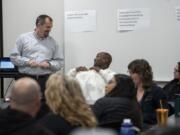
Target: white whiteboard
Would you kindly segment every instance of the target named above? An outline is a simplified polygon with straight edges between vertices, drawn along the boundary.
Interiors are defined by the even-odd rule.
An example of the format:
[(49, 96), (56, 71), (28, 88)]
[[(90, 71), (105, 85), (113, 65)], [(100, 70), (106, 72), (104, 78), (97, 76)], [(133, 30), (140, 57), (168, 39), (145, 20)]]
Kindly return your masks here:
[[(127, 66), (129, 62), (133, 60), (138, 58), (142, 58), (147, 59), (150, 63), (153, 69), (154, 75), (154, 79), (160, 81), (166, 81), (172, 79), (173, 75), (173, 68), (178, 61), (180, 61), (180, 29), (178, 29), (176, 24), (175, 7), (180, 6), (180, 0), (65, 0), (65, 11), (92, 10), (96, 10), (97, 16), (97, 30), (94, 32), (84, 32), (74, 33), (68, 32), (65, 28), (65, 68), (67, 72), (71, 67), (75, 67), (83, 65), (88, 66), (92, 66), (94, 58), (97, 52), (102, 51), (106, 51), (112, 53), (113, 61), (111, 67), (114, 70), (118, 73), (127, 73)], [(146, 29), (142, 29), (130, 32), (122, 33), (117, 32), (116, 15), (117, 17), (117, 9), (125, 9), (128, 8), (149, 8), (151, 13), (150, 27)]]

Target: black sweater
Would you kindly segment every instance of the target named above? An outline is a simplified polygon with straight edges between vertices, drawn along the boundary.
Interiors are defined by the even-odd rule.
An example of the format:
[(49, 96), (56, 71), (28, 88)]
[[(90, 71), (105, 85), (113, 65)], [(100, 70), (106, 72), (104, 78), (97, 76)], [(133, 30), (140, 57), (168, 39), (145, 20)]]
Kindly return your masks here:
[(54, 135), (50, 131), (42, 126), (43, 125), (37, 124), (36, 120), (29, 115), (25, 113), (15, 110), (14, 110), (10, 108), (6, 108), (8, 109), (1, 110), (0, 113), (0, 135)]
[(163, 89), (168, 99), (168, 101), (176, 101), (174, 100), (178, 97), (180, 97), (180, 96), (177, 95), (180, 94), (180, 84), (178, 80), (175, 79), (171, 81), (166, 85), (165, 85)]
[(153, 125), (157, 123), (156, 116), (156, 109), (159, 108), (160, 108), (160, 100), (164, 101), (163, 102), (163, 108), (165, 108), (169, 109), (169, 115), (173, 114), (174, 113), (174, 109), (170, 106), (171, 105), (167, 103), (167, 98), (165, 94), (161, 88), (156, 85), (154, 85), (149, 88), (150, 89), (145, 90), (145, 92), (140, 103), (142, 111), (143, 117), (143, 122), (147, 124)]
[(115, 123), (115, 122), (119, 123), (119, 127), (120, 127), (122, 122), (124, 118), (130, 118), (135, 126), (141, 128), (142, 125), (141, 118), (140, 108), (137, 102), (133, 100), (127, 99), (129, 98), (117, 97), (104, 97), (100, 99), (92, 106), (95, 116), (97, 117), (100, 127), (101, 125), (105, 125), (109, 123)]
[(42, 125), (51, 131), (56, 135), (69, 135), (74, 128), (76, 128), (76, 126), (73, 126), (62, 117), (60, 115), (56, 115), (51, 112), (50, 112), (39, 121)]

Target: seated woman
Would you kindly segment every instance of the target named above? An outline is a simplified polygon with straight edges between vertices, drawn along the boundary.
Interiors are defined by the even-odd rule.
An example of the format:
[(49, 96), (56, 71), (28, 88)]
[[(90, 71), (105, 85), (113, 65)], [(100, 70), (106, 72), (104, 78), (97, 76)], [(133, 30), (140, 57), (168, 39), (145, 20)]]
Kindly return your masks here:
[(45, 97), (48, 105), (52, 111), (43, 118), (40, 121), (41, 124), (52, 131), (57, 135), (68, 135), (74, 128), (79, 127), (84, 127), (88, 128), (95, 127), (96, 125), (96, 120), (88, 105), (85, 102), (80, 86), (78, 82), (72, 78), (68, 78), (67, 76), (61, 75), (60, 73), (56, 73), (52, 75), (51, 75), (48, 80), (46, 84)]
[(174, 79), (167, 84), (168, 85), (165, 85), (163, 89), (164, 89), (166, 96), (167, 94), (168, 100), (169, 101), (176, 101), (174, 100), (178, 97), (180, 97), (180, 62), (178, 62), (174, 69)]
[(136, 90), (134, 84), (132, 80), (129, 76), (126, 75), (116, 74), (112, 79), (106, 86), (106, 93), (105, 97), (102, 98), (96, 101), (96, 102), (92, 107), (93, 110), (95, 115), (98, 120), (99, 124), (99, 126), (104, 127), (114, 128), (115, 130), (119, 131), (119, 129), (124, 118), (130, 118), (135, 126), (139, 128), (141, 128), (141, 119), (140, 108), (136, 100)]
[[(153, 81), (153, 74), (152, 69), (148, 62), (146, 60), (142, 59), (137, 59), (133, 61), (128, 65), (129, 74), (130, 72), (131, 77), (133, 80), (137, 89), (137, 93), (136, 97), (141, 107), (142, 112), (143, 116), (143, 122), (149, 125), (152, 125), (157, 123), (156, 118), (156, 112), (155, 112), (157, 108), (160, 108), (160, 101), (163, 101), (163, 107), (169, 109), (170, 104), (169, 106), (166, 102), (167, 100), (166, 96), (161, 88), (156, 85)], [(173, 111), (170, 108), (169, 113), (170, 111), (170, 115)]]

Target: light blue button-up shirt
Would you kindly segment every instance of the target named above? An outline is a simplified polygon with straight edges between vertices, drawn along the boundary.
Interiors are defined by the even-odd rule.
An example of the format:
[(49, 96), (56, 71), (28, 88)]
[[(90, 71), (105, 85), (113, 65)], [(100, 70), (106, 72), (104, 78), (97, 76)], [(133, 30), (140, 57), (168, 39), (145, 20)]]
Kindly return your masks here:
[[(17, 39), (15, 46), (15, 47), (10, 55), (11, 60), (14, 64), (14, 65), (18, 66), (18, 69), (20, 73), (24, 73), (32, 75), (39, 75), (50, 74), (59, 70), (62, 68), (63, 68), (64, 55), (63, 54), (63, 48), (59, 48), (59, 46), (54, 39), (50, 36), (47, 37), (42, 39), (37, 36), (36, 32), (31, 32), (23, 34)], [(34, 60), (39, 63), (44, 61), (48, 61), (50, 64), (51, 65), (50, 68), (44, 69), (46, 68), (35, 67), (31, 67), (26, 63), (30, 60)]]

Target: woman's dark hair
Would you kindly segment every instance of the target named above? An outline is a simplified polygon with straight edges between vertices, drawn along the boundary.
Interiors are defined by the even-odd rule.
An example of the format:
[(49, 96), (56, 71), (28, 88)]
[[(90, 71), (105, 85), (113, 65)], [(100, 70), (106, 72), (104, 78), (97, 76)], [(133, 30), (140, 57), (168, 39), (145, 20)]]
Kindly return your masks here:
[(125, 97), (131, 99), (136, 99), (136, 91), (135, 86), (131, 78), (128, 76), (124, 74), (118, 74), (114, 75), (114, 77), (116, 81), (116, 85), (114, 89), (105, 96), (107, 97)]
[(131, 73), (138, 73), (136, 74), (140, 75), (141, 81), (142, 79), (142, 84), (144, 89), (147, 89), (153, 85), (153, 74), (152, 69), (149, 63), (147, 63), (149, 62), (143, 59), (136, 59), (129, 63), (128, 68), (128, 69), (130, 72)]
[(36, 27), (38, 24), (43, 25), (45, 22), (45, 20), (47, 17), (50, 21), (51, 23), (53, 21), (51, 17), (47, 15), (39, 15), (36, 20)]
[(178, 64), (178, 70), (180, 73), (180, 62), (176, 63)]

